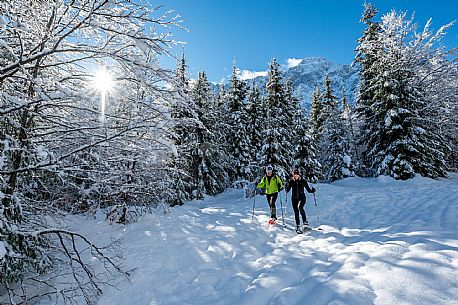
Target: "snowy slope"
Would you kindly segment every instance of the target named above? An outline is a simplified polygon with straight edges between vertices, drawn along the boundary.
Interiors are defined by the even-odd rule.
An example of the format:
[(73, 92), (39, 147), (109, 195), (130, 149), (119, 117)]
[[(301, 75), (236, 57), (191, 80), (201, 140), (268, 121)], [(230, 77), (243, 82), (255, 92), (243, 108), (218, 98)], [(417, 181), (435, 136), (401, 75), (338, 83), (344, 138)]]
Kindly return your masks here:
[[(372, 179), (350, 178), (331, 184), (316, 184), (317, 208), (313, 204), (313, 197), (308, 194), (307, 213), (312, 224), (316, 227), (319, 215), (324, 231), (313, 231), (308, 235), (298, 235), (288, 227), (293, 224), (292, 209), (288, 205), (286, 209), (287, 228), (266, 226), (267, 205), (263, 196), (257, 196), (254, 222), (251, 218), (253, 199), (243, 199), (240, 191), (232, 190), (213, 198), (189, 203), (165, 215), (145, 215), (137, 223), (126, 226), (118, 225), (111, 226), (103, 221), (79, 220), (81, 230), (99, 242), (108, 240), (110, 234), (123, 237), (127, 268), (136, 270), (129, 281), (122, 279), (117, 283), (119, 290), (112, 288), (105, 292), (97, 305), (135, 304), (139, 305), (162, 304), (246, 304), (255, 305), (278, 304), (334, 304), (429, 304), (458, 305), (458, 175), (452, 175), (449, 179), (433, 180), (420, 177), (404, 182), (385, 177)], [(281, 193), (284, 206), (285, 194)]]

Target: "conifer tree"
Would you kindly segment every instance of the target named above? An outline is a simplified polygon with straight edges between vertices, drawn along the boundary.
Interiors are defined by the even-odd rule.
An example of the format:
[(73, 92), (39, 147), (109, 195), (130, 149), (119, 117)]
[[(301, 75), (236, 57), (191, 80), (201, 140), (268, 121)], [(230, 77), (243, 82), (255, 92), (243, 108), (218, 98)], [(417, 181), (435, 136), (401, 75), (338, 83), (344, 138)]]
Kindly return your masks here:
[(446, 157), (448, 171), (458, 171), (458, 64), (454, 64), (456, 65), (452, 69), (451, 67), (448, 77), (443, 78), (444, 87), (441, 92), (450, 92), (447, 97), (443, 98), (449, 106), (450, 104), (449, 111), (438, 124), (446, 138), (450, 146), (450, 150)]
[(226, 173), (224, 170), (223, 152), (221, 143), (217, 143), (218, 136), (217, 135), (218, 129), (215, 124), (218, 119), (215, 115), (215, 110), (216, 98), (210, 93), (210, 86), (206, 76), (205, 72), (200, 72), (194, 86), (191, 91), (191, 97), (194, 101), (199, 122), (190, 136), (191, 140), (189, 144), (191, 148), (191, 163), (192, 173), (193, 197), (199, 199), (203, 199), (205, 194), (210, 195), (215, 195), (221, 192), (227, 184)]
[[(406, 13), (399, 14), (394, 11), (383, 16), (376, 42), (368, 50), (377, 56), (371, 65), (364, 68), (366, 74), (372, 76), (366, 83), (372, 95), (371, 100), (366, 100), (364, 106), (360, 108), (363, 115), (362, 136), (366, 144), (365, 159), (374, 175), (390, 175), (397, 179), (408, 179), (418, 173), (424, 176), (433, 177), (445, 176), (445, 158), (448, 148), (438, 123), (444, 116), (444, 110), (449, 107), (443, 103), (444, 89), (440, 85), (450, 69), (450, 63), (446, 57), (448, 56), (438, 44), (448, 24), (435, 33), (430, 32), (429, 21), (421, 33), (416, 32), (417, 25), (413, 23), (413, 19), (406, 19)], [(433, 99), (435, 103), (429, 103)]]
[(324, 123), (322, 132), (320, 136), (321, 163), (323, 167), (323, 171), (325, 178), (332, 181), (340, 179), (344, 177), (352, 175), (352, 171), (348, 169), (351, 166), (350, 161), (348, 139), (345, 126), (339, 109), (337, 97), (334, 94), (329, 77), (325, 75), (325, 82), (324, 80), (325, 89), (322, 100), (323, 100), (324, 108), (322, 113)]
[(168, 187), (175, 190), (174, 192), (166, 192), (167, 196), (166, 200), (171, 206), (180, 205), (192, 198), (192, 194), (193, 188), (191, 179), (192, 175), (191, 160), (191, 149), (192, 145), (190, 136), (195, 129), (199, 119), (195, 109), (194, 101), (189, 97), (189, 81), (186, 75), (186, 62), (184, 52), (178, 65), (177, 69), (175, 86), (176, 98), (171, 106), (171, 115), (173, 120), (173, 124), (171, 128), (170, 138), (175, 148), (168, 154), (167, 163), (170, 181)]
[(247, 179), (251, 181), (261, 172), (259, 163), (257, 157), (258, 153), (261, 151), (263, 144), (263, 132), (266, 125), (266, 119), (265, 121), (266, 114), (265, 99), (262, 98), (259, 88), (253, 84), (248, 91), (248, 100), (246, 108), (248, 118), (246, 128), (250, 140), (249, 144), (250, 150), (250, 160), (249, 173), (247, 173)]
[(266, 87), (267, 96), (266, 97), (266, 123), (264, 124), (263, 137), (264, 141), (260, 154), (260, 161), (262, 165), (273, 164), (279, 172), (286, 173), (291, 163), (291, 155), (287, 148), (291, 147), (290, 135), (286, 127), (291, 125), (291, 120), (286, 119), (292, 114), (287, 114), (285, 110), (287, 102), (285, 89), (279, 69), (279, 65), (274, 58), (269, 65), (269, 78)]
[[(300, 102), (296, 96), (294, 94), (293, 89), (293, 85), (291, 79), (287, 79), (285, 85), (285, 101), (282, 105), (282, 111), (284, 114), (282, 118), (283, 119), (284, 127), (287, 131), (289, 128), (294, 121), (294, 117), (296, 114), (297, 106), (299, 105), (300, 107)], [(294, 137), (295, 136), (291, 135), (289, 141), (292, 142)]]
[[(367, 144), (371, 136), (370, 124), (373, 113), (372, 103), (374, 99), (374, 88), (370, 87), (370, 83), (377, 74), (372, 67), (378, 56), (377, 52), (380, 52), (380, 44), (379, 40), (380, 26), (379, 22), (372, 20), (378, 14), (378, 9), (370, 3), (364, 3), (364, 11), (361, 17), (360, 21), (366, 25), (363, 35), (357, 41), (358, 45), (356, 49), (357, 54), (354, 62), (359, 64), (360, 70), (355, 112), (360, 126), (357, 145), (360, 146), (362, 151), (368, 150)], [(364, 166), (369, 166), (370, 161), (366, 159), (367, 155), (363, 153), (362, 157), (365, 159), (360, 160), (361, 164), (361, 169), (365, 175), (369, 175), (371, 171), (364, 169)]]
[(227, 95), (228, 109), (228, 127), (229, 133), (227, 139), (231, 139), (228, 142), (229, 146), (228, 152), (231, 158), (232, 167), (230, 171), (231, 180), (235, 181), (247, 179), (246, 174), (249, 170), (248, 167), (250, 163), (250, 139), (247, 133), (246, 124), (248, 118), (246, 110), (246, 99), (247, 91), (245, 82), (239, 79), (237, 67), (234, 64), (230, 82), (230, 88)]
[(285, 97), (283, 103), (280, 104), (279, 117), (278, 115), (279, 123), (279, 131), (281, 134), (281, 142), (286, 150), (287, 165), (285, 166), (285, 170), (290, 169), (294, 159), (294, 146), (296, 142), (297, 138), (295, 134), (291, 131), (291, 127), (294, 126), (294, 119), (299, 101), (294, 95), (293, 90), (292, 81), (288, 78), (283, 85), (285, 93)]
[(219, 87), (217, 99), (217, 107), (220, 108), (226, 108), (227, 111), (227, 109), (225, 105), (227, 98), (227, 92), (224, 86), (224, 84), (222, 81), (219, 85)]
[(176, 69), (177, 79), (179, 83), (181, 83), (184, 89), (187, 89), (188, 84), (189, 85), (187, 76), (186, 75), (186, 68), (187, 68), (185, 56), (184, 51), (183, 52), (181, 58), (179, 62), (177, 60), (177, 71)]
[(318, 143), (319, 139), (320, 139), (319, 134), (321, 133), (323, 126), (323, 120), (322, 122), (323, 117), (322, 115), (324, 106), (322, 99), (323, 94), (318, 86), (317, 86), (314, 91), (312, 95), (312, 101), (310, 114), (309, 119), (309, 128), (311, 136), (314, 142)]
[(319, 118), (322, 122), (326, 122), (328, 118), (329, 118), (331, 113), (335, 112), (338, 107), (338, 99), (334, 92), (334, 91), (331, 85), (331, 82), (328, 75), (325, 75), (324, 84), (324, 91), (321, 99), (323, 104), (322, 116)]
[(293, 162), (292, 164), (293, 168), (299, 168), (305, 176), (304, 176), (309, 181), (316, 181), (321, 178), (321, 166), (316, 157), (317, 148), (312, 138), (309, 133), (309, 129), (306, 122), (306, 118), (304, 110), (300, 102), (296, 97), (292, 96), (292, 102), (295, 108), (293, 115), (293, 125), (290, 129), (294, 136), (292, 150), (293, 148)]
[(340, 115), (340, 113), (337, 109), (331, 113), (327, 123), (327, 129), (323, 136), (325, 140), (324, 149), (323, 169), (326, 179), (332, 181), (338, 180), (350, 176), (354, 176), (352, 161), (349, 151), (349, 145), (345, 125)]
[(347, 149), (346, 151), (351, 159), (352, 163), (351, 170), (350, 166), (346, 166), (349, 168), (350, 172), (354, 170), (352, 176), (357, 174), (358, 167), (358, 163), (360, 159), (358, 149), (356, 142), (355, 129), (356, 129), (354, 117), (354, 107), (348, 103), (348, 100), (344, 84), (342, 84), (342, 95), (341, 93), (342, 101), (342, 112), (341, 116), (343, 120), (345, 131), (346, 139), (347, 137), (346, 143), (348, 143)]
[(348, 131), (349, 131), (349, 139), (348, 139), (354, 154), (357, 156), (355, 137), (355, 130), (354, 117), (353, 119), (354, 113), (354, 108), (349, 103), (344, 84), (342, 84), (342, 91), (341, 95), (342, 101), (342, 117), (346, 123)]

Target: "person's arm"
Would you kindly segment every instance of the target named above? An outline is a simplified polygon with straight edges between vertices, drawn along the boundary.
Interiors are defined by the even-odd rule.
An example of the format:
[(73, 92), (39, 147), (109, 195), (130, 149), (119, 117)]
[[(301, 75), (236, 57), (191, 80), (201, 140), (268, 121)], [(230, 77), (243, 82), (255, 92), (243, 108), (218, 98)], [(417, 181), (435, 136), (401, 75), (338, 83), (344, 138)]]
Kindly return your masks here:
[(291, 188), (291, 180), (287, 182), (286, 181), (285, 190), (287, 194), (290, 190)]
[(265, 188), (265, 175), (261, 180), (259, 184), (258, 183), (257, 188)]
[(283, 183), (281, 178), (277, 175), (278, 189), (279, 193), (281, 191), (283, 187)]
[(315, 188), (309, 186), (306, 180), (304, 179), (302, 179), (304, 183), (304, 185), (307, 190), (307, 192), (312, 193), (316, 192), (315, 191)]

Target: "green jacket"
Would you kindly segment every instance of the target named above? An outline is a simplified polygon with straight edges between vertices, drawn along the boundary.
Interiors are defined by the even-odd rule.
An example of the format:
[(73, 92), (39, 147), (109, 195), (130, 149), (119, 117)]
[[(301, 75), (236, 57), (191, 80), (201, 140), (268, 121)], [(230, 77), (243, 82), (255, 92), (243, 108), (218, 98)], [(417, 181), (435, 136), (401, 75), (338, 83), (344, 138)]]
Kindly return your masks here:
[(257, 188), (264, 188), (266, 189), (265, 193), (267, 194), (271, 194), (279, 192), (282, 189), (283, 185), (281, 178), (277, 175), (276, 175), (271, 178), (269, 180), (267, 176), (263, 177), (260, 182), (257, 186)]

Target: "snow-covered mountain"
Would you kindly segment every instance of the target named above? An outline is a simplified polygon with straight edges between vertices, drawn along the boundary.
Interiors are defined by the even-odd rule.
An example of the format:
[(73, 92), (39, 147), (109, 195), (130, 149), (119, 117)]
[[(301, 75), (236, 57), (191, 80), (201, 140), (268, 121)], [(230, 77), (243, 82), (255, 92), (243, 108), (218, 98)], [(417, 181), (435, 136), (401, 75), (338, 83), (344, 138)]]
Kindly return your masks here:
[[(308, 108), (311, 102), (311, 95), (317, 86), (323, 88), (324, 78), (327, 74), (329, 77), (336, 96), (341, 97), (341, 91), (342, 85), (344, 85), (349, 102), (354, 103), (356, 95), (356, 91), (359, 78), (358, 73), (359, 71), (357, 67), (353, 67), (349, 65), (335, 64), (328, 59), (317, 57), (311, 57), (302, 59), (288, 59), (286, 64), (282, 66), (284, 79), (291, 79), (296, 96), (302, 101), (305, 108)], [(256, 72), (245, 70), (241, 70), (240, 75), (250, 85), (254, 83), (260, 87), (264, 88), (268, 79), (267, 71)]]
[(359, 70), (355, 67), (351, 67), (350, 65), (343, 65), (335, 64), (328, 60), (323, 58), (310, 58), (302, 59), (298, 65), (288, 68), (285, 72), (285, 78), (291, 79), (296, 93), (300, 99), (308, 104), (310, 103), (312, 93), (317, 86), (323, 87), (325, 74), (329, 76), (336, 95), (340, 97), (341, 93), (342, 85), (344, 85), (349, 101), (353, 103), (355, 99), (357, 86), (359, 78), (358, 74)]

